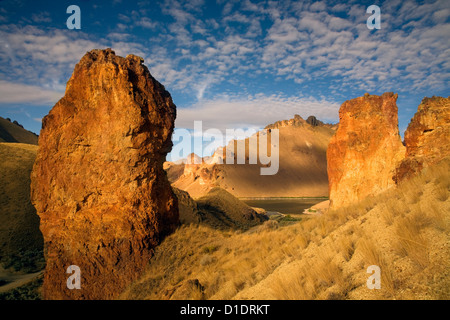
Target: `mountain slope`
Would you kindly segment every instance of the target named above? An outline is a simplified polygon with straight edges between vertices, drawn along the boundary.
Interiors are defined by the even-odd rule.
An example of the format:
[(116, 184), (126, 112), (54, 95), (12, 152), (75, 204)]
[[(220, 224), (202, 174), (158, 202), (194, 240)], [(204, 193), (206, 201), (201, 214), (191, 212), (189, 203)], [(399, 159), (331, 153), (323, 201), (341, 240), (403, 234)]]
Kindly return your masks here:
[(18, 270), (29, 271), (35, 271), (43, 267), (43, 240), (42, 235), (39, 229), (39, 218), (30, 200), (30, 173), (36, 156), (37, 146), (27, 144), (9, 143), (0, 143), (0, 231), (0, 261), (6, 268), (13, 267)]
[[(297, 115), (293, 119), (280, 121), (266, 127), (266, 129), (279, 129), (279, 171), (273, 175), (260, 175), (261, 163), (255, 164), (235, 164), (218, 164), (213, 161), (219, 157), (226, 158), (226, 154), (231, 149), (236, 156), (236, 147), (235, 140), (231, 141), (223, 150), (218, 149), (213, 156), (202, 164), (185, 164), (184, 173), (172, 184), (177, 188), (187, 191), (192, 197), (197, 198), (207, 193), (212, 187), (219, 186), (237, 197), (319, 197), (328, 195), (328, 185), (326, 155), (326, 149), (329, 141), (334, 133), (334, 127), (323, 124), (319, 121), (306, 121)], [(249, 153), (247, 148), (246, 153), (246, 160), (248, 160)], [(249, 139), (245, 139), (247, 146)]]
[(240, 201), (228, 192), (218, 187), (214, 187), (207, 194), (196, 200), (192, 199), (187, 192), (173, 187), (174, 192), (178, 199), (181, 224), (200, 224), (208, 226), (218, 230), (237, 229), (246, 230), (259, 224), (268, 219), (266, 215), (258, 213), (243, 202)]
[(38, 145), (38, 136), (35, 134), (23, 128), (20, 124), (8, 121), (7, 119), (0, 117), (0, 142), (11, 142), (31, 144)]

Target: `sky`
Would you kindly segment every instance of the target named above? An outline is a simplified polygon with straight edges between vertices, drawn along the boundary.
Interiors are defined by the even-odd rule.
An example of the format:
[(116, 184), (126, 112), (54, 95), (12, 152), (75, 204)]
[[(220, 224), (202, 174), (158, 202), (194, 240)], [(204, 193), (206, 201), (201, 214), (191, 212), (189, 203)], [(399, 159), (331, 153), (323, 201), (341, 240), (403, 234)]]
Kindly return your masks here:
[[(312, 115), (325, 122), (338, 123), (338, 109), (344, 101), (369, 93), (378, 95), (388, 91), (398, 93), (399, 129), (403, 133), (424, 96), (450, 96), (450, 0), (412, 1), (397, 0), (381, 1), (271, 1), (241, 0), (87, 1), (38, 1), (0, 0), (0, 116), (16, 120), (29, 130), (39, 134), (42, 119), (64, 94), (65, 86), (76, 64), (87, 51), (111, 47), (118, 55), (135, 54), (142, 57), (150, 72), (170, 92), (177, 107), (176, 128), (193, 129), (194, 121), (203, 120), (203, 128), (261, 128), (278, 120), (289, 119), (298, 114), (305, 118)], [(369, 29), (366, 23), (371, 14), (365, 11), (371, 5), (380, 6), (381, 29)], [(68, 29), (66, 22), (72, 14), (66, 12), (70, 4), (80, 7), (81, 29)]]

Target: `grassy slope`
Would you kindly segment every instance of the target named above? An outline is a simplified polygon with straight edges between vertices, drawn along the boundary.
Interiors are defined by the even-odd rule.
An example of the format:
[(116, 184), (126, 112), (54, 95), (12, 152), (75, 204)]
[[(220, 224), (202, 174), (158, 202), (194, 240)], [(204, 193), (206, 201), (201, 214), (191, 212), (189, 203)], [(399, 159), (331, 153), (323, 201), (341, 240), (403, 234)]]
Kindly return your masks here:
[(30, 174), (37, 150), (37, 146), (27, 144), (11, 143), (0, 143), (0, 179), (1, 183), (0, 190), (0, 260), (6, 268), (11, 267), (28, 272), (35, 271), (43, 267), (43, 258), (42, 254), (43, 242), (42, 235), (39, 230), (39, 219), (33, 206), (30, 201)]
[[(122, 298), (135, 299), (187, 299), (191, 298), (220, 299), (450, 299), (450, 160), (427, 170), (424, 174), (388, 191), (348, 208), (332, 211), (325, 215), (310, 218), (297, 224), (280, 227), (272, 220), (247, 232), (219, 231), (200, 225), (183, 226), (170, 236), (158, 247), (146, 273), (123, 293)], [(381, 267), (381, 290), (367, 290), (366, 283), (369, 276), (366, 272), (368, 266), (374, 264)], [(195, 279), (199, 280), (199, 285), (192, 285)]]
[(205, 218), (205, 222), (216, 229), (227, 228), (237, 228), (245, 230), (261, 223), (267, 219), (267, 217), (258, 213), (243, 202), (239, 200), (230, 193), (218, 187), (214, 187), (207, 194), (196, 200), (199, 209), (203, 214)]
[(0, 118), (0, 142), (13, 142), (30, 144), (37, 145), (38, 143), (38, 136), (27, 130), (1, 117)]
[(223, 189), (216, 187), (211, 190), (204, 196), (194, 201), (187, 192), (174, 188), (174, 191), (179, 201), (180, 217), (181, 224), (199, 224), (206, 225), (215, 229), (239, 229), (246, 230), (261, 223), (267, 219), (266, 215), (259, 214), (254, 210)]

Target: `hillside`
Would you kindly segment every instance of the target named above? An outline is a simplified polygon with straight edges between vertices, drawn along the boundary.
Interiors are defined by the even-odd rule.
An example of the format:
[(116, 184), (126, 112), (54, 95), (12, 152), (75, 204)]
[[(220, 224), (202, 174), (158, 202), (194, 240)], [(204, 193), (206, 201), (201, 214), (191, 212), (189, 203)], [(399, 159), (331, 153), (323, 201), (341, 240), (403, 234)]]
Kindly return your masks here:
[[(193, 164), (185, 165), (183, 174), (173, 183), (174, 187), (187, 191), (192, 197), (197, 198), (205, 194), (212, 188), (218, 186), (238, 197), (317, 197), (328, 196), (328, 185), (326, 155), (326, 151), (328, 143), (335, 131), (335, 126), (323, 124), (319, 121), (306, 121), (297, 115), (293, 119), (280, 121), (266, 127), (268, 129), (279, 129), (279, 171), (273, 175), (260, 175), (261, 163), (255, 164), (235, 164), (218, 164), (213, 161), (219, 157), (226, 158), (225, 154), (231, 150), (236, 155), (236, 147), (235, 140), (231, 141), (227, 147), (217, 150), (211, 158), (201, 165)], [(179, 165), (165, 165), (168, 170), (168, 174), (171, 178), (176, 177), (180, 169)], [(250, 155), (247, 147), (246, 154), (246, 160)], [(248, 147), (249, 139), (245, 140)]]
[(207, 194), (196, 200), (192, 199), (187, 192), (174, 188), (174, 192), (178, 199), (180, 214), (180, 220), (181, 224), (199, 224), (218, 229), (226, 230), (227, 229), (235, 229), (246, 230), (259, 224), (268, 219), (266, 215), (258, 213), (243, 202), (240, 201), (228, 192), (218, 187), (214, 187)]
[(23, 128), (19, 123), (15, 123), (1, 117), (0, 118), (0, 142), (10, 142), (30, 144), (37, 145), (38, 143), (38, 136), (32, 132), (29, 131)]
[[(450, 299), (450, 158), (442, 163), (428, 168), (420, 175), (374, 197), (370, 197), (345, 209), (330, 211), (326, 215), (310, 217), (296, 224), (280, 228), (273, 220), (244, 233), (214, 230), (202, 225), (183, 226), (163, 241), (156, 251), (145, 274), (122, 294), (121, 298), (128, 299), (355, 299)], [(370, 290), (365, 286), (369, 275), (366, 271), (369, 265), (378, 265), (381, 269), (381, 290)]]
[(39, 219), (33, 206), (30, 201), (30, 173), (36, 156), (37, 146), (27, 144), (9, 143), (0, 143), (0, 179), (1, 183), (0, 190), (0, 263), (6, 268), (11, 268), (28, 272), (35, 271), (43, 267), (43, 240), (41, 232), (39, 230)]

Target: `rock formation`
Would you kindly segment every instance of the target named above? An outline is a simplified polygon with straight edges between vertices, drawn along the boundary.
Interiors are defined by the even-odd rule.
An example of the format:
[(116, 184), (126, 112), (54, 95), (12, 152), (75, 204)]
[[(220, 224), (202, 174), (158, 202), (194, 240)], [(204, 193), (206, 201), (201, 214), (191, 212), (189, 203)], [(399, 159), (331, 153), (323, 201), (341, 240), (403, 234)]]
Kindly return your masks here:
[(323, 123), (314, 116), (309, 116), (306, 121), (308, 123), (313, 126), (323, 125)]
[(398, 182), (413, 176), (418, 173), (424, 168), (436, 163), (450, 155), (450, 98), (433, 97), (431, 98), (424, 98), (422, 102), (419, 106), (417, 112), (412, 119), (405, 133), (406, 157), (397, 168), (394, 179)]
[(347, 101), (342, 104), (339, 111), (339, 126), (327, 149), (327, 159), (329, 186), (330, 206), (335, 208), (345, 206), (362, 199), (369, 195), (375, 194), (394, 185), (393, 174), (400, 161), (404, 158), (405, 148), (402, 144), (398, 127), (398, 112), (396, 104), (397, 95), (392, 93), (385, 93), (381, 96), (367, 95)]
[[(255, 164), (249, 164), (249, 138), (246, 139), (245, 164), (237, 164), (237, 140), (233, 140), (225, 147), (218, 148), (211, 157), (200, 158), (192, 153), (187, 160), (197, 158), (196, 164), (188, 160), (184, 167), (184, 173), (175, 180), (172, 185), (177, 188), (187, 191), (191, 197), (197, 198), (207, 194), (214, 187), (220, 187), (237, 197), (315, 197), (328, 195), (328, 185), (326, 155), (326, 149), (330, 139), (334, 132), (332, 125), (324, 124), (320, 120), (312, 121), (314, 117), (310, 118), (311, 125), (297, 114), (292, 119), (278, 121), (265, 127), (266, 130), (279, 129), (279, 169), (276, 174), (264, 176), (260, 174), (261, 163)], [(234, 154), (234, 164), (226, 163), (226, 154)], [(219, 159), (224, 162), (220, 165)], [(256, 159), (257, 154), (253, 154)]]
[[(160, 83), (153, 78), (140, 57), (129, 55), (125, 58), (117, 56), (111, 49), (90, 51), (80, 60), (67, 84), (65, 95), (43, 120), (37, 157), (31, 176), (31, 197), (40, 219), (40, 228), (44, 237), (47, 264), (44, 277), (43, 292), (44, 299), (115, 299), (127, 285), (139, 276), (151, 257), (153, 249), (163, 237), (173, 231), (178, 223), (178, 205), (163, 169), (163, 163), (172, 146), (171, 138), (176, 114), (176, 108), (169, 94)], [(68, 290), (66, 283), (69, 276), (66, 271), (70, 265), (79, 266), (81, 273), (81, 289)]]

